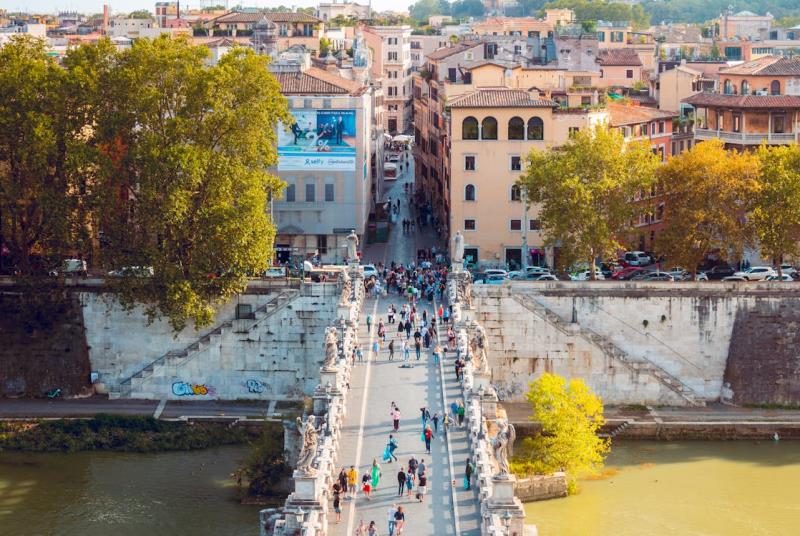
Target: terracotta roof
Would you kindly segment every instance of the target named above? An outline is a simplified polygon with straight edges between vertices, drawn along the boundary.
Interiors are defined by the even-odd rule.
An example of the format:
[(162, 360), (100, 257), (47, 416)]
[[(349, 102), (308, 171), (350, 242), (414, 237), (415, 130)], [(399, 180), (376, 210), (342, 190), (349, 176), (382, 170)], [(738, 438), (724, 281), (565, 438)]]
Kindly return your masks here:
[(713, 107), (750, 108), (800, 108), (800, 96), (784, 95), (776, 95), (762, 96), (750, 95), (746, 96), (738, 95), (728, 95), (716, 93), (699, 93), (682, 100), (683, 102), (694, 105)]
[(256, 23), (265, 17), (270, 21), (278, 23), (289, 22), (312, 23), (320, 23), (322, 21), (316, 17), (305, 13), (285, 12), (260, 12), (246, 13), (233, 11), (220, 16), (213, 20), (214, 23)]
[(427, 55), (425, 59), (432, 60), (441, 60), (475, 47), (481, 44), (480, 42), (472, 42), (468, 43), (458, 43), (453, 46), (441, 48), (434, 51)]
[(800, 58), (790, 58), (775, 56), (767, 56), (743, 63), (736, 66), (719, 70), (721, 74), (748, 75), (800, 75)]
[(625, 48), (619, 49), (606, 49), (599, 51), (597, 58), (598, 63), (603, 66), (642, 66), (642, 63), (637, 53), (633, 49)]
[(608, 104), (607, 108), (609, 112), (611, 126), (619, 126), (643, 123), (677, 117), (678, 113), (672, 113), (644, 106), (632, 106), (621, 104)]
[(484, 88), (456, 97), (449, 101), (449, 106), (455, 108), (494, 108), (515, 107), (538, 108), (554, 108), (559, 105), (550, 99), (535, 98), (531, 93), (523, 90), (498, 88), (496, 89), (488, 89)]
[(285, 95), (318, 95), (349, 94), (354, 95), (360, 93), (366, 88), (357, 82), (349, 80), (315, 67), (311, 67), (302, 72), (273, 73), (281, 86), (281, 93)]

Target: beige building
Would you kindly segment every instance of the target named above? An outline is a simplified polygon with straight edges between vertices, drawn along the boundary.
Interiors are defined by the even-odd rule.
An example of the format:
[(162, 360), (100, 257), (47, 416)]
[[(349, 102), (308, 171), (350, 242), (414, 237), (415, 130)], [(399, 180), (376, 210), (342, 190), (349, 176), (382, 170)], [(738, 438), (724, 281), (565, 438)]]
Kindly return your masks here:
[(373, 78), (381, 83), (384, 97), (384, 130), (390, 134), (407, 131), (412, 125), (412, 72), (411, 49), (411, 27), (407, 25), (399, 26), (368, 26), (363, 28), (363, 36), (370, 51), (372, 62), (371, 66)]
[(535, 90), (480, 88), (449, 100), (451, 127), (450, 155), (451, 177), (450, 224), (451, 234), (461, 229), (465, 238), (465, 257), (483, 267), (500, 265), (519, 269), (524, 263), (552, 264), (551, 252), (545, 253), (536, 205), (527, 210), (521, 192), (514, 184), (525, 170), (525, 156), (533, 149), (548, 149), (563, 144), (574, 131), (609, 121), (606, 110), (579, 110), (559, 108), (556, 102)]
[(370, 16), (370, 4), (364, 5), (352, 2), (343, 2), (339, 3), (335, 2), (320, 2), (315, 12), (316, 17), (320, 19), (324, 22), (328, 22), (333, 19), (340, 16), (344, 18), (363, 19), (368, 19)]
[(639, 56), (634, 50), (628, 48), (602, 49), (597, 58), (600, 68), (600, 77), (598, 81), (598, 85), (605, 88), (612, 87), (621, 87), (630, 88), (638, 82), (643, 84), (645, 81), (643, 74), (643, 65)]
[(684, 64), (663, 72), (659, 74), (656, 94), (659, 109), (667, 111), (678, 112), (682, 110), (682, 101), (690, 96), (702, 91), (704, 86), (703, 73), (689, 67)]
[(303, 45), (309, 50), (318, 50), (320, 37), (324, 34), (324, 23), (316, 17), (304, 13), (288, 12), (249, 11), (232, 11), (207, 21), (204, 25), (210, 36), (227, 36), (234, 37), (251, 35), (258, 25), (265, 18), (277, 26), (277, 37), (276, 44), (279, 51), (285, 50), (294, 45)]
[(544, 18), (526, 17), (493, 17), (471, 24), (472, 32), (480, 36), (492, 35), (497, 36), (508, 36), (539, 37), (543, 38), (551, 36), (556, 27), (571, 24), (574, 19), (574, 12), (569, 9), (547, 9)]
[(410, 35), (410, 51), (412, 67), (413, 71), (419, 71), (424, 65), (428, 55), (437, 50), (448, 47), (450, 44), (449, 40), (446, 36), (438, 35)]
[(742, 11), (734, 14), (730, 7), (717, 18), (715, 29), (717, 37), (724, 40), (737, 38), (748, 39), (758, 38), (762, 32), (768, 32), (771, 28), (774, 17), (768, 13), (762, 16), (748, 11)]

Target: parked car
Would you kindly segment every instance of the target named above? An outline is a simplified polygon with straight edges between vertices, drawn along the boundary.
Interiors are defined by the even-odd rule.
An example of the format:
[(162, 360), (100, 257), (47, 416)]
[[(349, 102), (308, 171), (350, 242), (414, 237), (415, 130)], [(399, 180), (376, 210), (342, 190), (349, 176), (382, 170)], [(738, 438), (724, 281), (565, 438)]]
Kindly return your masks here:
[(108, 272), (108, 276), (115, 277), (154, 277), (154, 270), (152, 266), (127, 266), (119, 269)]
[[(687, 270), (681, 267), (673, 267), (665, 272), (671, 275), (674, 281), (692, 281), (692, 274)], [(708, 276), (702, 272), (698, 272), (696, 276), (696, 281), (708, 281)]]
[(780, 276), (777, 275), (769, 276), (765, 279), (765, 281), (776, 282), (794, 282), (794, 278), (790, 275), (785, 273)]
[(529, 274), (526, 279), (530, 281), (558, 281), (558, 278), (552, 274), (548, 273), (546, 274)]
[(732, 275), (742, 277), (748, 281), (758, 281), (763, 280), (770, 276), (777, 275), (776, 271), (772, 267), (764, 266), (754, 266), (745, 271), (736, 272)]
[(501, 285), (507, 278), (500, 274), (487, 274), (484, 278), (482, 282), (485, 284), (494, 285)]
[(625, 267), (617, 271), (612, 274), (611, 278), (615, 280), (628, 280), (635, 276), (643, 271), (643, 269), (638, 267)]
[(671, 282), (674, 281), (673, 276), (666, 272), (656, 271), (642, 271), (631, 278), (631, 281), (667, 281)]
[(629, 266), (646, 266), (652, 263), (651, 257), (642, 251), (631, 251), (624, 254), (621, 260)]
[(727, 265), (717, 265), (708, 270), (703, 272), (706, 276), (708, 280), (721, 280), (727, 277), (734, 275), (735, 271), (733, 268)]
[(85, 277), (88, 275), (87, 264), (85, 260), (75, 259), (65, 259), (58, 268), (54, 269), (49, 272), (49, 276), (60, 276), (69, 277), (80, 276)]
[(367, 279), (371, 277), (376, 277), (378, 276), (378, 272), (375, 266), (371, 264), (367, 264), (367, 265), (362, 266), (364, 278)]
[(720, 281), (727, 282), (747, 282), (748, 280), (743, 277), (744, 276), (736, 275), (732, 275), (730, 276), (725, 277)]
[(491, 268), (484, 270), (484, 272), (486, 276), (493, 275), (499, 275), (503, 277), (504, 278), (508, 278), (508, 273), (506, 270), (494, 268)]
[(783, 274), (787, 274), (791, 276), (794, 276), (797, 272), (797, 271), (791, 264), (787, 264), (785, 263), (780, 265), (781, 271)]
[(550, 269), (546, 267), (536, 266), (528, 266), (525, 270), (527, 274), (548, 274), (550, 273)]
[[(574, 281), (586, 281), (591, 280), (591, 270), (586, 270), (571, 275), (571, 279)], [(595, 275), (597, 280), (604, 280), (605, 278), (601, 271), (597, 270)]]
[(508, 273), (508, 279), (516, 280), (519, 279), (523, 279), (525, 278), (525, 274), (521, 271), (511, 271), (509, 272)]
[(263, 272), (262, 277), (267, 278), (282, 278), (286, 276), (287, 271), (285, 267), (277, 266), (271, 266), (267, 270)]

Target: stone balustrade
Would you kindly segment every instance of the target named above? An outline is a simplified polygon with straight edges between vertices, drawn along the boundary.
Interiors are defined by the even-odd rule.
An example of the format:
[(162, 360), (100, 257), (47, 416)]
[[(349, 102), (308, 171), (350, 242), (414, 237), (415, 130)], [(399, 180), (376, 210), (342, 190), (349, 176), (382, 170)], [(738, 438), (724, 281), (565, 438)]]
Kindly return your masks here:
[(351, 370), (351, 357), (358, 342), (358, 322), (365, 294), (363, 277), (358, 266), (350, 266), (349, 280), (343, 281), (337, 315), (338, 345), (338, 360), (334, 366), (320, 368), (320, 382), (313, 394), (313, 413), (322, 424), (316, 454), (312, 462), (312, 474), (297, 470), (293, 472), (294, 490), (287, 499), (281, 512), (268, 509), (261, 512), (261, 536), (293, 536), (299, 534), (305, 536), (322, 536), (328, 533), (328, 515), (330, 494), (336, 475), (337, 455), (346, 408), (346, 398), (348, 393)]
[(453, 319), (457, 336), (457, 356), (465, 358), (466, 364), (463, 370), (462, 395), (465, 406), (465, 423), (467, 427), (471, 458), (475, 466), (474, 480), (480, 504), (482, 535), (487, 536), (529, 536), (537, 534), (535, 526), (524, 524), (524, 511), (520, 499), (515, 496), (514, 489), (516, 478), (512, 475), (500, 477), (491, 444), (489, 424), (498, 418), (498, 398), (491, 384), (491, 375), (487, 368), (475, 369), (471, 359), (470, 336), (478, 332), (480, 325), (476, 322), (471, 297), (471, 282), (468, 273), (455, 270), (448, 280), (447, 294), (453, 309)]

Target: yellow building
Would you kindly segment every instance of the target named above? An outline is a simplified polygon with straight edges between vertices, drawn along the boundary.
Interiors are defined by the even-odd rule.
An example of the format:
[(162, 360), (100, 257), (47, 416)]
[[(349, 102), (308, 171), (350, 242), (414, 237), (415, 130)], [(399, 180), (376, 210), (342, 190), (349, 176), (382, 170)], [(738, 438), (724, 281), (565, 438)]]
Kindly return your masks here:
[[(522, 193), (514, 184), (524, 171), (526, 155), (533, 149), (542, 150), (562, 145), (575, 131), (608, 121), (608, 113), (599, 107), (580, 109), (564, 108), (547, 95), (536, 90), (483, 87), (448, 99), (450, 114), (450, 233), (462, 231), (465, 238), (465, 257), (481, 266), (503, 265), (512, 268), (520, 268), (523, 262), (552, 264), (552, 258), (545, 259), (537, 207), (526, 210)], [(524, 260), (526, 250), (529, 256)]]

